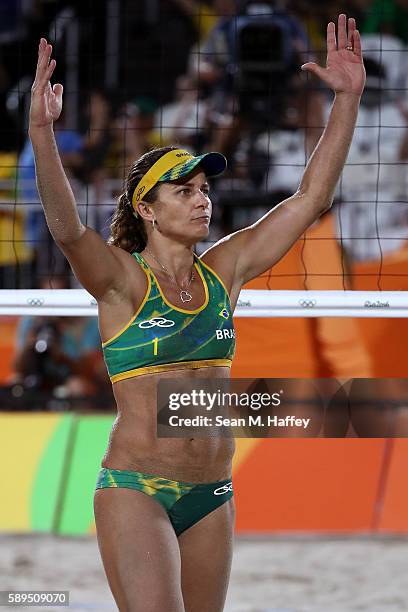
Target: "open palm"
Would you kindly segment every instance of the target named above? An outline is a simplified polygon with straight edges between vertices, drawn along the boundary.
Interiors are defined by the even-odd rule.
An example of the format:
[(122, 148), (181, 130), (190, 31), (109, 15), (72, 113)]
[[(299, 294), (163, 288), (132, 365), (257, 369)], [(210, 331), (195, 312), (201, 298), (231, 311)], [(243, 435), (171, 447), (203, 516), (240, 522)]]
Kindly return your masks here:
[(337, 41), (335, 24), (331, 21), (327, 27), (327, 54), (326, 69), (313, 62), (309, 62), (303, 65), (301, 69), (309, 71), (315, 74), (337, 93), (341, 92), (361, 95), (364, 88), (366, 75), (362, 55), (361, 42), (359, 33), (356, 27), (356, 23), (354, 18), (348, 18), (348, 33), (347, 30), (347, 20), (345, 14), (339, 14), (338, 23)]
[(63, 87), (60, 83), (51, 87), (50, 79), (55, 68), (56, 64), (55, 59), (50, 60), (52, 50), (52, 46), (48, 44), (46, 40), (42, 38), (39, 45), (37, 66), (35, 78), (31, 91), (30, 120), (30, 128), (37, 127), (43, 127), (51, 124), (59, 118), (62, 108), (62, 97)]

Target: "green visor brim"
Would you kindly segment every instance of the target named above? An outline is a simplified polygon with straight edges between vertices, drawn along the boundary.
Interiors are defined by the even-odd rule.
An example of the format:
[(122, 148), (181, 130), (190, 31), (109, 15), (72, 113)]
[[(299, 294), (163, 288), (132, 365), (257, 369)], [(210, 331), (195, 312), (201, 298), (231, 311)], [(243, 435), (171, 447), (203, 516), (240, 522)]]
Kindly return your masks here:
[(216, 152), (210, 152), (193, 158), (188, 161), (175, 166), (160, 177), (159, 182), (169, 182), (174, 181), (190, 173), (200, 164), (206, 176), (211, 177), (217, 176), (223, 173), (227, 166), (227, 161), (223, 154)]

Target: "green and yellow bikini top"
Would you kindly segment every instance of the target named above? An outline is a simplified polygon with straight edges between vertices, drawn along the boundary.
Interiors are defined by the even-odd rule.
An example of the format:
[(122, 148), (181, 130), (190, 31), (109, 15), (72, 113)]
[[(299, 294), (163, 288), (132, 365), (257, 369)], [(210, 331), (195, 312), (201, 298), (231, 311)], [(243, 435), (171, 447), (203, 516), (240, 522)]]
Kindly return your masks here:
[(141, 305), (127, 324), (114, 336), (102, 344), (104, 359), (112, 383), (136, 376), (173, 370), (198, 368), (214, 366), (230, 366), (235, 350), (235, 334), (231, 307), (227, 290), (218, 275), (207, 265), (196, 256), (194, 266), (202, 280), (205, 292), (205, 300), (202, 306), (191, 311), (174, 306), (165, 297), (151, 268), (140, 254), (136, 252), (132, 254), (145, 272), (147, 279), (147, 290)]

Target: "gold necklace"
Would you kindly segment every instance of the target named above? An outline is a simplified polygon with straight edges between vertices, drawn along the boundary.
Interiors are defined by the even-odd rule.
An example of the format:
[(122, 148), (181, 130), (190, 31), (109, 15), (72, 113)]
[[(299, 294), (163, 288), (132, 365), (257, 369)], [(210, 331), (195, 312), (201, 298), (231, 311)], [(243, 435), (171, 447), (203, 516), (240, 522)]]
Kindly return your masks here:
[(170, 278), (180, 291), (179, 295), (182, 302), (188, 302), (192, 300), (192, 294), (187, 290), (190, 285), (195, 278), (194, 269), (194, 263), (191, 270), (191, 275), (187, 285), (186, 289), (182, 289), (175, 278), (157, 258), (149, 249), (145, 248), (145, 252), (152, 256), (152, 257), (161, 267)]

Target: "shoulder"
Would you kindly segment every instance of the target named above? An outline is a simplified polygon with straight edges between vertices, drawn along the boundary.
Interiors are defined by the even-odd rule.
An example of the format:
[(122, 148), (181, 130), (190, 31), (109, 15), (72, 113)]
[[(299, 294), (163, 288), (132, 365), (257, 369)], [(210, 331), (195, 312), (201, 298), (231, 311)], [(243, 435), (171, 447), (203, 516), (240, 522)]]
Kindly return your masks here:
[(140, 261), (137, 256), (138, 254), (137, 252), (131, 253), (127, 251), (122, 248), (112, 245), (108, 245), (114, 255), (121, 263), (132, 271), (139, 272), (141, 276), (145, 276), (143, 267)]
[(121, 248), (112, 246), (113, 252), (117, 258), (121, 261), (123, 266), (125, 266), (126, 270), (137, 277), (142, 280), (143, 287), (145, 285), (146, 279), (149, 275), (148, 272), (149, 268), (146, 264), (142, 256), (137, 252), (128, 252)]
[(233, 260), (227, 256), (226, 250), (223, 246), (223, 242), (220, 241), (211, 247), (199, 257), (200, 261), (210, 268), (210, 271), (214, 272), (220, 279), (230, 295), (233, 286), (235, 269)]
[(110, 249), (112, 253), (122, 264), (135, 266), (135, 262), (137, 262), (136, 257), (131, 253), (120, 247), (111, 244), (107, 244), (108, 248)]
[(222, 243), (218, 243), (209, 249), (198, 259), (211, 269), (211, 271), (215, 273), (223, 285), (228, 294), (232, 310), (234, 310), (238, 299), (241, 288), (241, 284), (236, 275), (236, 263), (233, 257), (229, 257), (227, 251), (220, 247)]
[(97, 303), (102, 303), (106, 302), (116, 304), (124, 299), (133, 301), (145, 292), (148, 283), (144, 269), (133, 254), (119, 247), (112, 245), (107, 245), (111, 252), (120, 264), (124, 281), (120, 291), (115, 290), (109, 293), (101, 300)]

